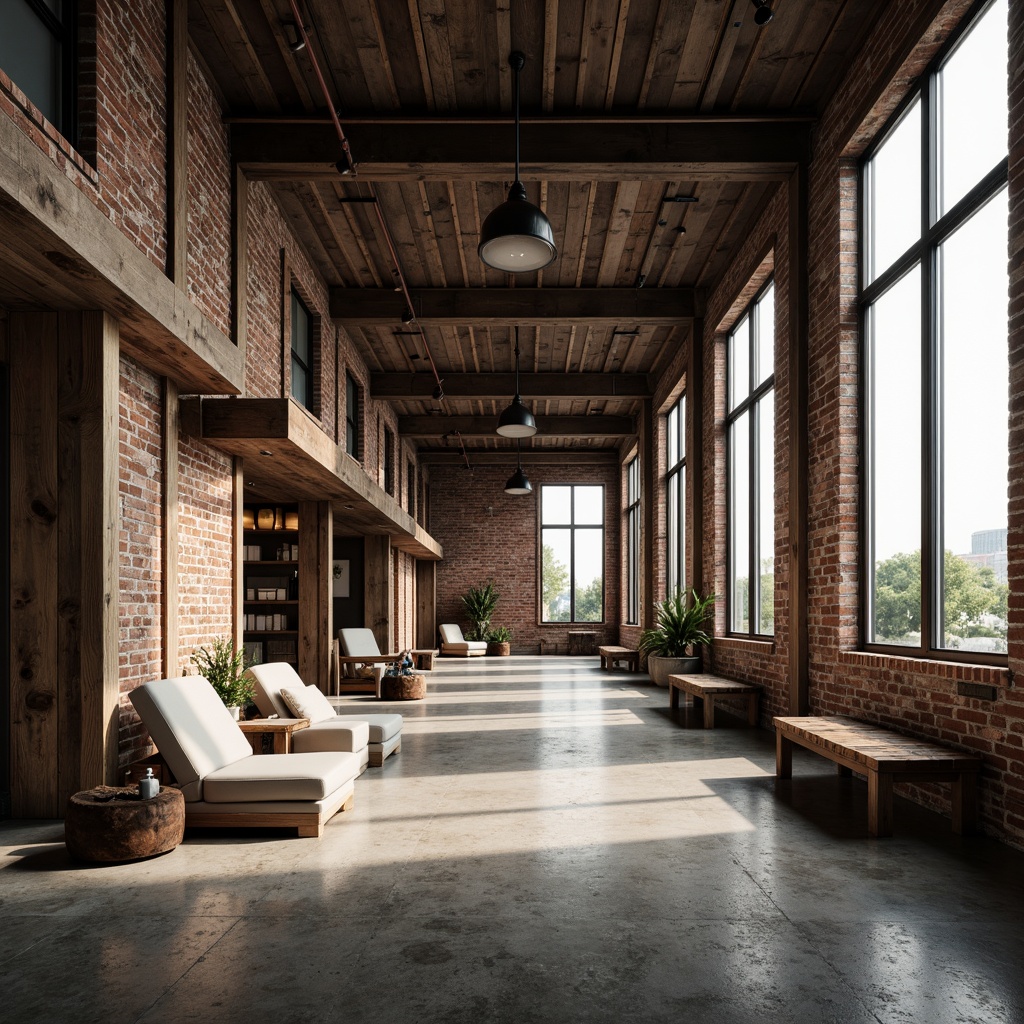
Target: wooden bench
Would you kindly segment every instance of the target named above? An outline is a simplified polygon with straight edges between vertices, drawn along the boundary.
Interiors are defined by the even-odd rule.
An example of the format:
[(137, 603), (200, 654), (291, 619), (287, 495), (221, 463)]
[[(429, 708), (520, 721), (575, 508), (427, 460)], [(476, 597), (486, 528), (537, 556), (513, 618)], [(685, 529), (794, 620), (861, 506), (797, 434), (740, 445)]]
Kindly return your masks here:
[(800, 745), (835, 762), (841, 775), (866, 774), (868, 787), (868, 831), (873, 837), (892, 835), (893, 782), (898, 781), (950, 781), (952, 785), (952, 827), (955, 834), (968, 834), (975, 829), (977, 814), (977, 780), (981, 759), (931, 742), (899, 734), (880, 726), (838, 717), (774, 717), (777, 745), (777, 778), (792, 778), (792, 746)]
[(703, 727), (710, 729), (714, 727), (714, 709), (716, 699), (723, 697), (738, 698), (746, 702), (746, 712), (748, 724), (755, 727), (758, 723), (757, 703), (761, 690), (759, 685), (737, 681), (709, 674), (673, 674), (668, 676), (670, 708), (675, 709), (679, 707), (680, 692), (684, 692), (693, 697), (695, 708), (703, 704)]
[(599, 646), (598, 651), (600, 658), (601, 669), (612, 670), (616, 663), (624, 662), (628, 671), (634, 672), (639, 671), (639, 651), (619, 646)]

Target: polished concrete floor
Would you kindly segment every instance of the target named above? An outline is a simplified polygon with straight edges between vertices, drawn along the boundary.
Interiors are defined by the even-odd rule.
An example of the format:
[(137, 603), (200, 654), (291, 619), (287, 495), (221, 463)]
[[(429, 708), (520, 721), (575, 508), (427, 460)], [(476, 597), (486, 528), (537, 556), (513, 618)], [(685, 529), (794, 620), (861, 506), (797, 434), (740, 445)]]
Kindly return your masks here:
[(401, 706), (406, 719), (402, 752), (357, 782), (355, 809), (332, 819), (320, 841), (271, 832), (193, 833), (170, 855), (128, 865), (87, 867), (68, 860), (59, 823), (0, 823), (0, 1020), (7, 1022), (374, 1022), (689, 1022), (1024, 1022), (1024, 855), (987, 838), (955, 838), (945, 818), (897, 800), (894, 838), (867, 838), (864, 782), (839, 778), (826, 761), (797, 753), (792, 782), (775, 783), (772, 736), (725, 715), (707, 732), (690, 710), (670, 714), (666, 694), (643, 676), (599, 672), (593, 659), (515, 657), (440, 662), (426, 702)]

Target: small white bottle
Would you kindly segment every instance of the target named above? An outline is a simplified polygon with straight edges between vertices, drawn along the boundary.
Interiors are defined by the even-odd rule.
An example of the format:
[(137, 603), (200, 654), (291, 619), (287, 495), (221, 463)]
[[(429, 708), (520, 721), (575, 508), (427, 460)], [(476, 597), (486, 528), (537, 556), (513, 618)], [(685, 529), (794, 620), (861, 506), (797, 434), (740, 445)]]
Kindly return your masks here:
[(139, 784), (139, 795), (140, 799), (150, 799), (156, 796), (159, 791), (159, 781), (153, 774), (153, 769), (149, 767), (145, 776), (140, 779)]

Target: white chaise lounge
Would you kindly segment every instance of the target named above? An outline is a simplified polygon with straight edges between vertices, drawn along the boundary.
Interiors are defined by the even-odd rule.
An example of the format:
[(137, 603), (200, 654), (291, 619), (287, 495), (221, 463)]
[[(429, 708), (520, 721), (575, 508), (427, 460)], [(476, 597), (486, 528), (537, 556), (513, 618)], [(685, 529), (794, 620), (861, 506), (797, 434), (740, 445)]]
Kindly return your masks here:
[(300, 836), (321, 837), (324, 824), (340, 809), (351, 809), (355, 779), (361, 769), (356, 753), (339, 751), (257, 755), (205, 677), (192, 676), (147, 682), (130, 693), (130, 699), (184, 794), (187, 827), (296, 827)]
[(315, 687), (306, 687), (292, 666), (284, 661), (251, 666), (247, 673), (255, 685), (254, 700), (262, 715), (277, 715), (283, 718), (298, 717), (281, 691), (305, 690), (310, 712), (318, 706), (327, 708), (310, 727), (293, 734), (292, 741), (294, 750), (318, 750), (339, 749), (334, 745), (347, 743), (346, 731), (356, 729), (365, 730), (368, 744), (367, 753), (369, 765), (380, 767), (387, 756), (400, 750), (401, 744), (402, 716), (397, 714), (335, 714), (333, 707)]
[(442, 640), (441, 654), (467, 657), (476, 656), (482, 656), (486, 654), (487, 644), (483, 641), (465, 641), (461, 628), (456, 624), (441, 624), (439, 629)]

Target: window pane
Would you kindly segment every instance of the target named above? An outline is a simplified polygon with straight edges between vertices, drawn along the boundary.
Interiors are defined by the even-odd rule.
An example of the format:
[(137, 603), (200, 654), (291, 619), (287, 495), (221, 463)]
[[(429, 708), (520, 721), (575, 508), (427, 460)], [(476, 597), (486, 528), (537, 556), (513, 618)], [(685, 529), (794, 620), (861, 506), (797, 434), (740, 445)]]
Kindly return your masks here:
[(759, 617), (756, 633), (770, 635), (774, 633), (774, 553), (775, 531), (774, 506), (774, 392), (770, 392), (758, 403), (759, 429), (758, 477), (759, 492), (758, 499), (758, 531), (760, 587), (759, 594)]
[(574, 522), (578, 525), (603, 525), (603, 504), (604, 488), (599, 486), (577, 486), (573, 488), (574, 494)]
[(302, 405), (308, 407), (309, 402), (308, 375), (306, 368), (299, 362), (293, 353), (291, 360), (291, 387), (293, 397)]
[(667, 418), (666, 430), (667, 434), (667, 468), (673, 467), (678, 460), (679, 456), (678, 447), (678, 423), (679, 413), (678, 406), (673, 406), (669, 412)]
[(668, 477), (667, 486), (667, 595), (672, 595), (679, 585), (677, 568), (679, 547), (679, 520), (677, 474)]
[(960, 43), (944, 65), (938, 77), (938, 91), (940, 111), (940, 215), (945, 213), (1006, 156), (1008, 143), (1007, 88), (1007, 0), (997, 0)]
[(774, 373), (774, 357), (775, 353), (774, 338), (774, 317), (775, 313), (774, 292), (774, 285), (770, 285), (759, 302), (756, 310), (757, 322), (757, 370), (756, 385), (760, 385)]
[(750, 360), (749, 317), (744, 317), (729, 336), (728, 348), (729, 410), (734, 408), (750, 393)]
[(917, 267), (886, 293), (868, 310), (867, 327), (871, 373), (871, 497), (870, 520), (874, 618), (868, 638), (877, 642), (917, 646), (920, 640), (921, 618), (921, 406), (921, 277)]
[(0, 66), (12, 80), (55, 126), (60, 127), (61, 65), (60, 46), (40, 19), (30, 8), (26, 0), (0, 0)]
[(920, 103), (917, 99), (899, 124), (868, 163), (869, 194), (867, 198), (868, 214), (868, 228), (867, 279), (869, 283), (892, 264), (921, 234), (921, 124)]
[[(570, 610), (571, 529), (542, 529), (542, 621), (570, 621)], [(561, 490), (564, 488), (549, 488), (553, 490)]]
[(308, 367), (310, 363), (309, 342), (310, 329), (308, 313), (302, 303), (296, 295), (292, 292), (292, 352)]
[(729, 434), (730, 473), (728, 510), (730, 566), (731, 574), (729, 594), (730, 623), (732, 631), (749, 632), (749, 566), (750, 558), (749, 541), (750, 511), (749, 476), (749, 412), (745, 412), (730, 425)]
[(677, 521), (678, 547), (678, 568), (676, 585), (681, 592), (686, 587), (685, 566), (686, 511), (685, 501), (686, 469), (685, 464), (680, 470), (677, 477), (677, 495), (678, 517)]
[[(570, 524), (572, 508), (572, 489), (568, 486), (542, 486), (542, 524)], [(565, 563), (568, 567), (568, 559)]]
[(941, 398), (943, 491), (941, 500), (943, 536), (939, 550), (945, 552), (942, 587), (944, 634), (938, 646), (968, 650), (1006, 652), (1008, 432), (1007, 277), (1006, 230), (1008, 216), (1007, 193), (1005, 189), (940, 246), (940, 301), (943, 361)]
[(574, 582), (575, 622), (600, 622), (603, 618), (603, 529), (575, 530), (575, 578)]

